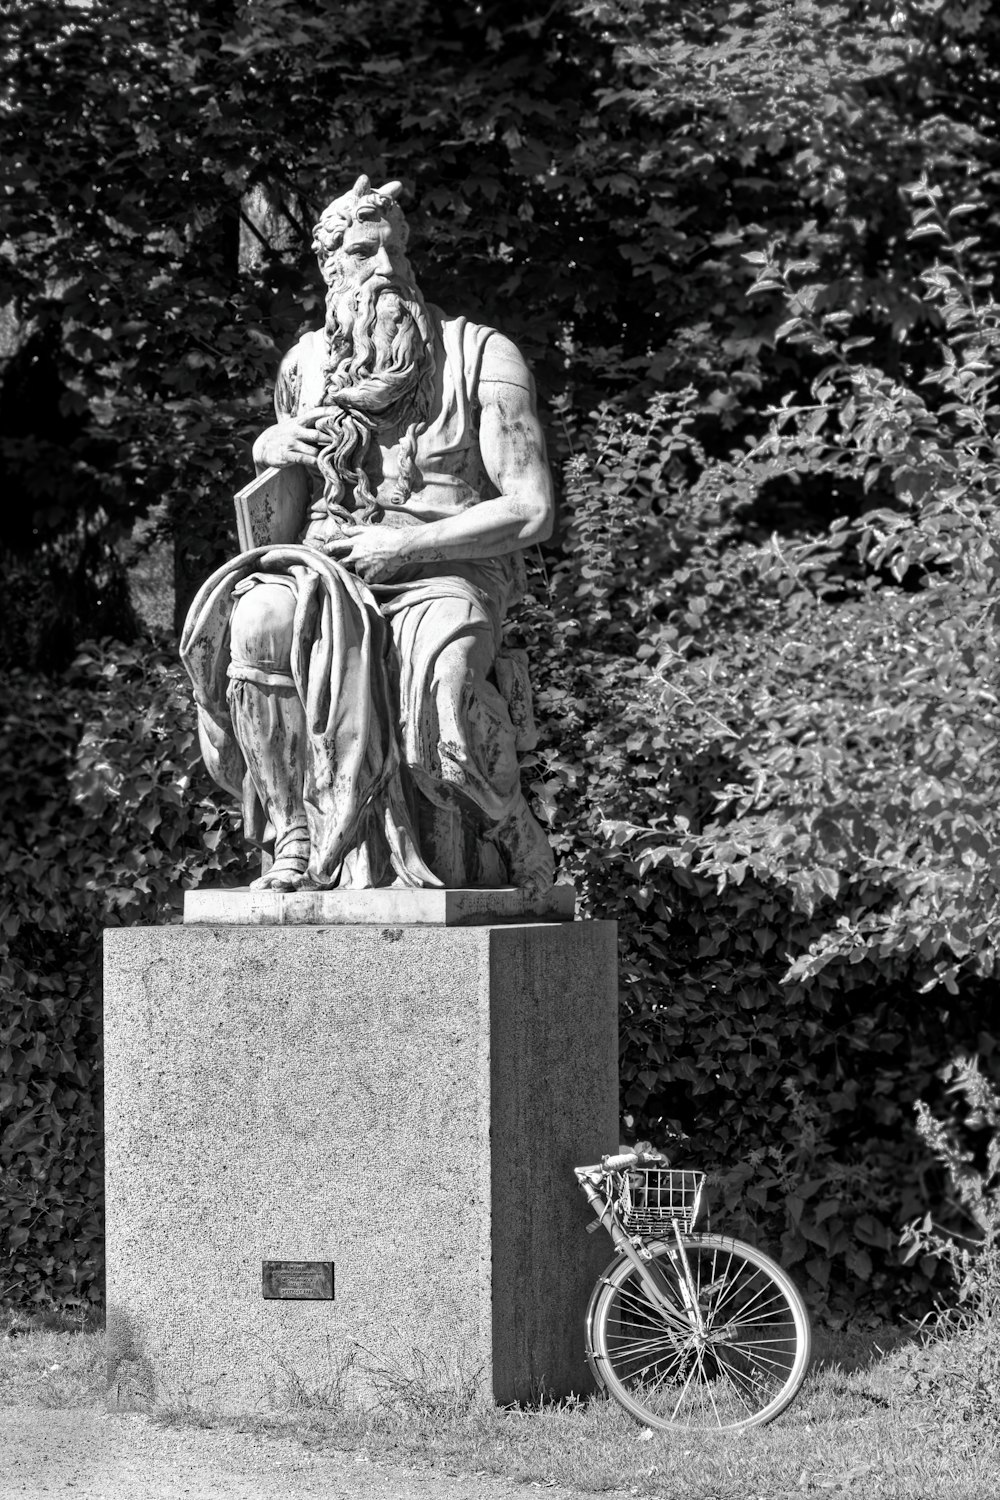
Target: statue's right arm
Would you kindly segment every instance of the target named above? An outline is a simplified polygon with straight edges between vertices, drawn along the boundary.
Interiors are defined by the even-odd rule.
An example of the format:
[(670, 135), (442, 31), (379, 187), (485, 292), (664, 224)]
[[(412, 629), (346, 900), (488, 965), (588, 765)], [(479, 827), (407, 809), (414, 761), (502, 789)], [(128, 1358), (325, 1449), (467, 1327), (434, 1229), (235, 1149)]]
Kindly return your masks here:
[(298, 367), (299, 349), (297, 345), (283, 357), (275, 387), (275, 407), (278, 420), (259, 434), (253, 446), (253, 456), (257, 474), (271, 467), (280, 468), (299, 463), (311, 469), (316, 469), (318, 452), (329, 440), (315, 429), (315, 422), (326, 413), (324, 407), (297, 412)]

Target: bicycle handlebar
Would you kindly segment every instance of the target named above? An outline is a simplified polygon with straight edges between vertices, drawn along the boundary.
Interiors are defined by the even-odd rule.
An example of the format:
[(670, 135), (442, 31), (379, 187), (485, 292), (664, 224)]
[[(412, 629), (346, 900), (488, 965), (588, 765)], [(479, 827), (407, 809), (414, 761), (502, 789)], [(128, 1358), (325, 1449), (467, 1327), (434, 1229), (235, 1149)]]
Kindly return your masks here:
[(619, 1171), (637, 1164), (641, 1159), (640, 1154), (635, 1151), (627, 1151), (619, 1154), (602, 1156), (601, 1166), (604, 1171)]
[(598, 1177), (625, 1170), (636, 1165), (669, 1166), (669, 1157), (651, 1147), (645, 1148), (640, 1144), (640, 1148), (603, 1156), (600, 1162), (589, 1167), (576, 1169), (578, 1173), (593, 1177)]

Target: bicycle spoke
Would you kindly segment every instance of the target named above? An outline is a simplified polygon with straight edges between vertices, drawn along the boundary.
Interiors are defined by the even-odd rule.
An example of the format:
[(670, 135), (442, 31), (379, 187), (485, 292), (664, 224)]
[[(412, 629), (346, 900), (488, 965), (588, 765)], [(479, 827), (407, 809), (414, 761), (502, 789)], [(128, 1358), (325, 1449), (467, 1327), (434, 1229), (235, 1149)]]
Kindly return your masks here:
[[(720, 1427), (723, 1425), (718, 1411), (713, 1388), (713, 1383), (711, 1379), (705, 1379), (703, 1383), (707, 1391), (716, 1420), (716, 1425)], [(703, 1376), (707, 1375), (705, 1368), (705, 1353), (703, 1349), (699, 1353), (699, 1366)]]
[(683, 1366), (687, 1351), (675, 1351), (671, 1360), (658, 1364), (647, 1365), (633, 1376), (638, 1384), (641, 1378), (643, 1391), (646, 1397), (659, 1393), (666, 1385), (675, 1385), (677, 1377)]
[(735, 1379), (735, 1372), (730, 1370), (725, 1361), (716, 1357), (721, 1376), (727, 1383), (732, 1390), (746, 1412), (751, 1415), (755, 1409), (749, 1402)]
[[(715, 1311), (721, 1312), (748, 1288), (758, 1276), (755, 1267), (748, 1272), (744, 1269), (739, 1270), (732, 1279), (721, 1278), (724, 1293), (714, 1303)], [(771, 1284), (764, 1278), (762, 1292), (773, 1291)], [(749, 1303), (741, 1306), (752, 1305), (752, 1297)], [(728, 1263), (732, 1264), (732, 1256)]]
[(679, 1396), (671, 1414), (671, 1420), (675, 1419), (684, 1399), (685, 1394), (690, 1386), (694, 1373), (697, 1368), (697, 1360), (692, 1363), (691, 1369), (685, 1381)]
[(762, 1398), (768, 1401), (772, 1393), (771, 1388), (764, 1387), (745, 1373), (732, 1367), (725, 1360), (719, 1360), (720, 1369), (745, 1408), (751, 1412), (759, 1409)]
[(624, 1372), (656, 1366), (658, 1368), (669, 1362), (675, 1363), (683, 1358), (688, 1350), (670, 1343), (649, 1344), (636, 1347), (623, 1341), (616, 1346), (609, 1343), (609, 1355), (614, 1358), (617, 1367)]
[[(619, 1287), (618, 1292), (619, 1298), (655, 1311), (659, 1310), (651, 1298), (646, 1285), (636, 1278), (636, 1287)], [(666, 1303), (682, 1312), (683, 1306), (671, 1287), (664, 1282), (664, 1278), (660, 1275), (658, 1279), (662, 1284), (658, 1288)]]
[(713, 1346), (718, 1349), (723, 1349), (739, 1355), (748, 1363), (757, 1363), (774, 1371), (783, 1373), (787, 1371), (790, 1363), (787, 1359), (777, 1358), (759, 1351), (756, 1345), (744, 1345), (734, 1340), (720, 1340)]
[[(740, 1304), (739, 1321), (754, 1321), (764, 1308), (773, 1307), (787, 1307), (784, 1297), (766, 1282), (757, 1291), (747, 1302)], [(724, 1311), (724, 1303), (720, 1301), (716, 1306), (715, 1312)], [(754, 1319), (748, 1319), (748, 1314), (752, 1311), (755, 1315)], [(769, 1314), (768, 1321), (772, 1320)], [(731, 1297), (725, 1300), (731, 1301)]]
[(638, 1355), (644, 1358), (658, 1350), (674, 1352), (685, 1347), (690, 1339), (690, 1331), (680, 1337), (660, 1325), (656, 1332), (634, 1333), (627, 1323), (618, 1327), (609, 1320), (608, 1332), (609, 1336), (609, 1348), (613, 1341), (623, 1349), (623, 1357)]
[(689, 1322), (662, 1316), (640, 1316), (628, 1311), (617, 1315), (616, 1320), (622, 1328), (634, 1333), (636, 1337), (669, 1337), (675, 1340), (690, 1337), (692, 1331)]
[(685, 1359), (678, 1354), (671, 1360), (660, 1363), (654, 1362), (648, 1365), (629, 1371), (622, 1371), (622, 1378), (627, 1380), (631, 1387), (642, 1394), (643, 1399), (648, 1402), (652, 1396), (658, 1396), (660, 1392), (666, 1388), (674, 1389), (685, 1367)]
[[(714, 1411), (718, 1412), (718, 1405), (716, 1400), (717, 1386), (729, 1391), (739, 1404), (737, 1408), (738, 1413), (752, 1414), (756, 1408), (748, 1399), (743, 1389), (735, 1377), (737, 1372), (731, 1371), (717, 1356), (717, 1351), (712, 1350), (717, 1375), (714, 1379), (706, 1369), (705, 1374), (705, 1386)], [(723, 1425), (720, 1419), (719, 1426)]]
[[(691, 1331), (686, 1315), (675, 1320), (681, 1325), (679, 1331), (672, 1330), (657, 1309), (652, 1309), (642, 1294), (643, 1289), (640, 1283), (637, 1292), (629, 1281), (617, 1289), (618, 1313), (608, 1320), (608, 1353), (621, 1378), (642, 1389), (644, 1399), (650, 1399), (666, 1385), (674, 1383), (688, 1356)], [(662, 1274), (659, 1279), (665, 1293), (672, 1298), (672, 1289), (666, 1287)], [(633, 1311), (636, 1307), (639, 1311), (638, 1318)]]
[(635, 1289), (623, 1287), (617, 1289), (618, 1302), (635, 1311), (631, 1314), (638, 1320), (643, 1318), (652, 1325), (662, 1327), (664, 1323), (675, 1324), (683, 1331), (690, 1331), (691, 1324), (687, 1313), (672, 1295), (670, 1289), (664, 1288), (665, 1299), (670, 1305), (662, 1309), (652, 1302), (644, 1285), (640, 1282)]

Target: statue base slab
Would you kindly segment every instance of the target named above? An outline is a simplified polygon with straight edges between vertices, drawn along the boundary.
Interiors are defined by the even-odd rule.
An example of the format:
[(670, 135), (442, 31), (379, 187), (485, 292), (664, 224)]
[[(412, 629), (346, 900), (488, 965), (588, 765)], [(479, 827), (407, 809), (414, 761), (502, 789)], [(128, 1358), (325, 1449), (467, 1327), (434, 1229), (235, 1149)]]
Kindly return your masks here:
[(575, 888), (568, 885), (556, 886), (537, 898), (516, 887), (483, 889), (405, 888), (352, 889), (327, 891), (307, 890), (290, 893), (245, 888), (189, 891), (184, 896), (183, 920), (185, 924), (212, 925), (409, 925), (458, 926), (531, 921), (573, 921), (575, 905)]
[(584, 1232), (589, 1213), (571, 1169), (618, 1147), (616, 924), (591, 921), (458, 926), (378, 925), (196, 925), (110, 929), (105, 935), (105, 975), (108, 1335), (112, 1399), (185, 1404), (231, 1413), (316, 1399), (373, 1401), (392, 1381), (457, 1391), (477, 1387), (501, 1403), (589, 1390), (582, 1321), (589, 1292), (611, 1248)]

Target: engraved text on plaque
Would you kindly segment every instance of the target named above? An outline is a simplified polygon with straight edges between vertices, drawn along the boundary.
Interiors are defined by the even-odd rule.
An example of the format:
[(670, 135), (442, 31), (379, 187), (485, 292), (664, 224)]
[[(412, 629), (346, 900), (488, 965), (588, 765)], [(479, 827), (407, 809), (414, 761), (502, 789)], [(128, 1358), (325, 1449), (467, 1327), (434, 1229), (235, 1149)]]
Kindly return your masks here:
[(321, 1261), (263, 1261), (262, 1290), (264, 1299), (334, 1300), (334, 1266), (332, 1262)]

